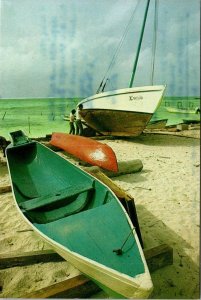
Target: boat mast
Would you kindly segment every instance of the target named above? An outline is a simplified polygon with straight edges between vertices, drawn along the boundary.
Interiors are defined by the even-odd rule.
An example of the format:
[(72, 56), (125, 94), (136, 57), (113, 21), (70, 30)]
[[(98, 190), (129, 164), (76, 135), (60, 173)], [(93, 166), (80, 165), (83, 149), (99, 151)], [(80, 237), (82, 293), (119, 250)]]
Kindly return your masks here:
[(137, 52), (133, 67), (132, 75), (130, 81), (129, 88), (131, 88), (133, 84), (135, 74), (138, 60), (141, 46), (144, 32), (146, 20), (149, 6), (150, 2), (150, 0), (147, 0), (147, 2), (144, 18), (143, 22), (142, 27), (140, 38), (137, 50)]

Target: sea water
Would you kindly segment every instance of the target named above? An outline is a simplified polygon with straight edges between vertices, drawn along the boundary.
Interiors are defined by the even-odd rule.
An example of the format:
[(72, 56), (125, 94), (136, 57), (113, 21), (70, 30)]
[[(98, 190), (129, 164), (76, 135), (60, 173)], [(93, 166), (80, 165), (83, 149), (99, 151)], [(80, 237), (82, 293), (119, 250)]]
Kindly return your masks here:
[[(64, 116), (69, 116), (71, 110), (76, 108), (77, 104), (82, 98), (62, 98), (57, 99), (53, 98), (44, 98), (36, 99), (0, 99), (0, 136), (3, 136), (7, 139), (9, 139), (9, 132), (18, 130), (22, 130), (30, 137), (42, 137), (53, 132), (69, 132), (69, 122), (64, 120)], [(193, 97), (189, 98), (169, 97), (165, 97), (157, 110), (151, 120), (169, 119), (167, 125), (175, 125), (183, 122), (183, 119), (191, 119), (195, 118), (199, 119), (201, 115), (191, 114), (171, 113), (167, 111), (167, 107), (172, 107), (193, 110), (200, 106), (200, 99)]]
[[(166, 119), (168, 120), (166, 126), (176, 125), (184, 122), (184, 119), (200, 121), (200, 114), (196, 114), (196, 109), (201, 107), (200, 106), (200, 98), (196, 97), (164, 97), (160, 105), (152, 117), (151, 121)], [(180, 110), (180, 112), (178, 113), (173, 113), (168, 111), (168, 108), (174, 108)], [(194, 113), (190, 113), (184, 112), (186, 113), (181, 113), (182, 109), (190, 112), (194, 111)]]
[(51, 98), (45, 99), (47, 98), (37, 99), (0, 99), (0, 135), (5, 137), (5, 138), (9, 139), (9, 133), (13, 131), (19, 130), (23, 130), (29, 137), (42, 137), (57, 131), (69, 133), (69, 122), (64, 120), (64, 118), (67, 114), (69, 116), (71, 110), (76, 108), (77, 104), (81, 99), (77, 98), (67, 98), (59, 99)]

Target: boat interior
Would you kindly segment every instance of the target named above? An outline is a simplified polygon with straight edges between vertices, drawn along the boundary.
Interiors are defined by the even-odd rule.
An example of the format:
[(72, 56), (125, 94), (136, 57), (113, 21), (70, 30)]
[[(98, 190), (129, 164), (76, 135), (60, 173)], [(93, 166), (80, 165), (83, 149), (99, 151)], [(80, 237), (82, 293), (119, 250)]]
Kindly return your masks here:
[[(99, 181), (51, 150), (37, 142), (31, 141), (15, 146), (8, 146), (7, 151), (7, 156), (13, 187), (13, 191), (19, 208), (26, 218), (44, 235), (62, 246), (109, 267), (131, 276), (144, 272), (144, 267), (135, 238), (133, 236), (131, 227), (126, 216), (114, 194), (104, 185)], [(121, 255), (117, 255), (118, 250), (122, 245), (127, 237), (128, 239)]]
[(107, 188), (90, 176), (69, 162), (40, 144), (35, 142), (31, 142), (24, 145), (19, 145), (14, 148), (7, 149), (7, 155), (9, 164), (12, 168), (12, 179), (14, 192), (19, 206), (29, 219), (38, 223), (46, 223), (54, 221), (70, 215), (102, 205), (111, 201), (112, 195)]

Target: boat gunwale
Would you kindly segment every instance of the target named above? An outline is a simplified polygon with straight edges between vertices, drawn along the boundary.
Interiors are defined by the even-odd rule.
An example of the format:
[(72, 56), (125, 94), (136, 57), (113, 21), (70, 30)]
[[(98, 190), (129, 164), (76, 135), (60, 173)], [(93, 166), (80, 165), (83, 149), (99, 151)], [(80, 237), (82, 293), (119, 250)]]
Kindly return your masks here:
[[(156, 86), (147, 86), (130, 88), (120, 89), (106, 92), (93, 95), (86, 98), (81, 101), (80, 101), (78, 105), (81, 104), (89, 102), (93, 100), (95, 100), (103, 98), (107, 98), (107, 97), (123, 95), (130, 94), (140, 93), (145, 92), (143, 93), (152, 92), (159, 92), (159, 90), (162, 94), (161, 98), (162, 97), (166, 88), (166, 85), (158, 85)], [(145, 88), (149, 88), (147, 91)], [(144, 90), (142, 89), (144, 88)], [(152, 90), (151, 88), (152, 87)], [(155, 87), (155, 90), (154, 88)]]

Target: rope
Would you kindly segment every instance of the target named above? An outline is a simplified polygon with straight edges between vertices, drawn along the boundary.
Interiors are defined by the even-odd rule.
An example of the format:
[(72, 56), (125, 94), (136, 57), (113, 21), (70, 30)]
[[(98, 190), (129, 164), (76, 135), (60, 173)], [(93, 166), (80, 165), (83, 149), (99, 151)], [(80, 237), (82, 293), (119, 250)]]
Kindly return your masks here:
[(123, 254), (123, 250), (122, 250), (129, 238), (132, 233), (135, 229), (134, 227), (133, 230), (132, 228), (129, 234), (126, 238), (121, 247), (122, 248), (116, 249), (114, 249), (113, 252), (114, 252), (118, 255), (122, 255)]

